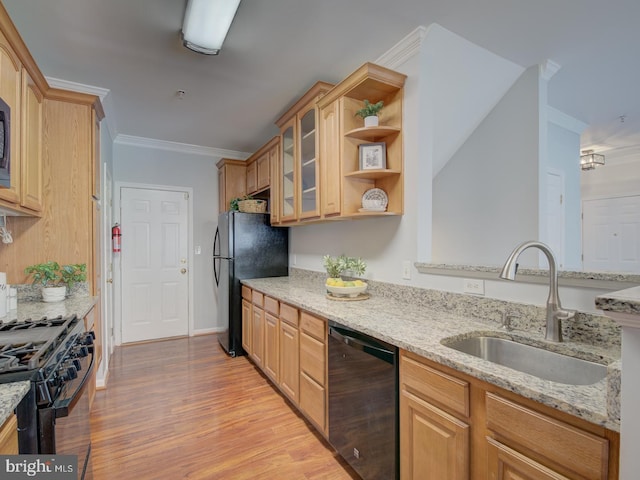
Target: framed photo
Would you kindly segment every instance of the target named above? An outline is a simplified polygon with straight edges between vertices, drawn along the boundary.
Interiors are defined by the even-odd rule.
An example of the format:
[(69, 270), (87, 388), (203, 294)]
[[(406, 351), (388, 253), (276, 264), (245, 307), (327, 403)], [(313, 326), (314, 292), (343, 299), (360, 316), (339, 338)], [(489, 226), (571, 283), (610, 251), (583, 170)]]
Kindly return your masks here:
[(360, 170), (386, 169), (386, 143), (381, 142), (379, 143), (365, 143), (359, 145), (359, 158)]

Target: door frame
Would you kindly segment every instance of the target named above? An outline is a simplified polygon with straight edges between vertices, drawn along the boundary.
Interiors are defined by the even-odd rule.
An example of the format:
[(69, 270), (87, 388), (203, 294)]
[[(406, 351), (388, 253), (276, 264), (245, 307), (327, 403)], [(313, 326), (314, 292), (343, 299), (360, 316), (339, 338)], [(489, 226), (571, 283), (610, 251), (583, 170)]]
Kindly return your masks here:
[[(121, 224), (121, 192), (123, 188), (129, 188), (145, 190), (153, 190), (181, 192), (188, 194), (187, 234), (188, 264), (188, 335), (193, 337), (195, 328), (194, 321), (194, 308), (193, 267), (194, 263), (193, 244), (193, 187), (160, 185), (129, 182), (116, 181), (113, 199), (114, 204), (113, 213), (113, 222)], [(118, 346), (122, 344), (122, 280), (121, 253), (114, 253), (113, 271), (114, 287), (114, 317), (115, 342)], [(122, 241), (126, 243), (126, 232), (122, 231)]]

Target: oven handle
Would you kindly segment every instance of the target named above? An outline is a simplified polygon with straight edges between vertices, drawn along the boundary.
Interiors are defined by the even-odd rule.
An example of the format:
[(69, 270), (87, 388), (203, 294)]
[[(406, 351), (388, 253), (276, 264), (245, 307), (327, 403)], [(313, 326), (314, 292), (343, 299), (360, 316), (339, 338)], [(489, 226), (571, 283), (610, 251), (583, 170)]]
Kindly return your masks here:
[(365, 340), (348, 335), (349, 331), (334, 326), (330, 326), (329, 331), (329, 335), (344, 344), (348, 346), (378, 358), (388, 363), (393, 364), (395, 359), (395, 353), (391, 351), (378, 346)]
[(81, 384), (75, 392), (69, 403), (61, 406), (56, 406), (54, 401), (55, 418), (67, 417), (72, 411), (74, 407), (88, 387), (90, 377), (91, 378), (94, 367), (94, 345), (88, 346), (89, 354), (91, 358), (89, 366), (85, 371)]

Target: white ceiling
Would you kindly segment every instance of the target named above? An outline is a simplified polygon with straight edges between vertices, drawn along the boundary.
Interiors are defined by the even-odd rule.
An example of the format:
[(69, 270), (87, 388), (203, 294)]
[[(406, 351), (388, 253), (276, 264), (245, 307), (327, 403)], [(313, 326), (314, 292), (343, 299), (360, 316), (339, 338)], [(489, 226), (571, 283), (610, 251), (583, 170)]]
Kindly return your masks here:
[[(435, 23), (525, 68), (550, 60), (562, 66), (549, 83), (549, 105), (589, 125), (582, 139), (582, 145), (600, 144), (599, 150), (625, 151), (640, 146), (640, 27), (640, 1), (634, 0), (409, 0), (243, 0), (219, 56), (203, 56), (181, 47), (180, 31), (186, 0), (2, 0), (44, 75), (110, 90), (113, 133), (251, 153), (277, 133), (274, 121), (317, 80), (338, 82), (366, 61), (373, 61), (417, 27)], [(182, 100), (175, 94), (178, 90), (187, 91)]]

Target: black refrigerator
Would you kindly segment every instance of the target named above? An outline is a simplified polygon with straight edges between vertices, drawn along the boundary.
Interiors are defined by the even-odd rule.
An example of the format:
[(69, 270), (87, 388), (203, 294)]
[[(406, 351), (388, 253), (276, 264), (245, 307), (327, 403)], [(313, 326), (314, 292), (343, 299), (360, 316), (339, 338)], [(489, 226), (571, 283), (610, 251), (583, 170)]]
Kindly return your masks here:
[(254, 278), (288, 276), (288, 227), (270, 227), (270, 214), (246, 213), (232, 211), (220, 213), (214, 241), (213, 256), (215, 282), (217, 287), (218, 315), (219, 322), (223, 323), (224, 331), (218, 335), (219, 343), (230, 356), (246, 354), (242, 348), (242, 313), (241, 280)]

